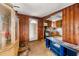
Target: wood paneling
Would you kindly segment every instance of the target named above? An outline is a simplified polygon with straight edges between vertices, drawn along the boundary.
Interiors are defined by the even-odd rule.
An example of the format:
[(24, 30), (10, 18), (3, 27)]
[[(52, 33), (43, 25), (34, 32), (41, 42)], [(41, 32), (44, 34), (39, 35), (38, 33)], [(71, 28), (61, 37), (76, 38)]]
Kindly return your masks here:
[(62, 23), (63, 33), (63, 41), (74, 44), (79, 44), (79, 4), (75, 4), (75, 5), (70, 6), (64, 9), (63, 9), (62, 13), (63, 13), (62, 19)]
[(38, 19), (38, 40), (44, 39), (44, 25), (43, 27), (44, 23), (43, 19)]
[[(29, 17), (31, 16), (21, 15), (23, 14), (18, 14), (19, 18), (19, 28), (20, 36), (19, 34), (20, 41), (21, 43), (26, 41), (27, 43), (29, 40)], [(38, 40), (40, 40), (44, 38), (44, 33), (43, 20), (42, 18), (37, 18), (38, 20)]]
[(39, 19), (38, 20), (38, 40), (44, 39), (44, 22), (48, 24), (49, 27), (51, 27), (52, 22), (48, 20), (42, 19), (43, 18)]
[(43, 20), (45, 21), (43, 22), (48, 24), (48, 27), (51, 27), (52, 23), (52, 21), (47, 20)]
[(28, 43), (29, 39), (29, 16), (24, 15), (20, 14), (18, 14), (19, 20), (19, 38), (21, 40), (19, 40), (21, 44), (23, 42)]

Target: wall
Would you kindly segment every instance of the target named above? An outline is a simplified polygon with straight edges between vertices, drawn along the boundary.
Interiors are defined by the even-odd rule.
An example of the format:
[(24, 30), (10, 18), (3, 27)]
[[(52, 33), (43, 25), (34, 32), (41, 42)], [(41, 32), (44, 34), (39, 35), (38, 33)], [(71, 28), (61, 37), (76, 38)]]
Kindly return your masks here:
[(73, 5), (64, 9), (63, 8), (62, 14), (63, 12), (62, 18), (63, 16), (62, 20), (62, 24), (63, 32), (63, 41), (74, 44), (79, 44), (79, 4), (74, 4), (76, 5)]
[(40, 40), (44, 39), (44, 25), (43, 27), (44, 23), (43, 19), (38, 19), (38, 40)]
[(28, 43), (29, 39), (29, 16), (24, 15), (20, 14), (17, 14), (19, 19), (19, 38), (20, 44), (23, 43)]
[(52, 22), (51, 21), (44, 19), (38, 19), (38, 38), (39, 40), (44, 39), (44, 23), (47, 23), (50, 28), (52, 24)]
[(43, 22), (48, 24), (48, 27), (51, 27), (52, 25), (52, 21), (47, 20), (43, 20), (45, 21)]
[[(29, 40), (29, 18), (30, 16), (26, 16), (27, 15), (17, 14), (19, 18), (19, 31), (21, 32), (19, 33), (20, 42), (25, 42), (25, 41), (28, 43)], [(38, 20), (38, 30), (37, 31), (38, 31), (38, 40), (44, 39), (44, 26), (43, 26), (43, 22), (44, 22), (43, 19), (40, 18), (34, 18)], [(25, 28), (25, 30), (22, 29)], [(25, 23), (25, 24), (24, 24)], [(21, 34), (20, 34), (21, 33)]]

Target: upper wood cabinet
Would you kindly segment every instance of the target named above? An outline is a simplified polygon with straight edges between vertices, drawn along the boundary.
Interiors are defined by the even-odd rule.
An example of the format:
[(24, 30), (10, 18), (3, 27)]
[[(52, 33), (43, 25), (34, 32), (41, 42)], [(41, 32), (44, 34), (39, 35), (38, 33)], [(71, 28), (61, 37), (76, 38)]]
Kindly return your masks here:
[(62, 20), (58, 20), (57, 22), (56, 20), (56, 27), (58, 28), (62, 28)]
[(79, 4), (75, 4), (73, 5), (68, 7), (62, 10), (62, 15), (63, 13), (62, 17), (62, 21), (63, 35), (63, 41), (74, 44), (79, 44)]

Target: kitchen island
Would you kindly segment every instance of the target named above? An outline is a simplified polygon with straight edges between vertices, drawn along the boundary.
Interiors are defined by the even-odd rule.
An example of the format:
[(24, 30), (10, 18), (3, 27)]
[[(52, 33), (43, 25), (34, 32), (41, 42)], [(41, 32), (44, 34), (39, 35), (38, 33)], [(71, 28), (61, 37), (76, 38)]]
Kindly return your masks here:
[(56, 55), (62, 56), (66, 56), (66, 55), (70, 56), (74, 56), (79, 55), (79, 46), (77, 45), (72, 44), (65, 42), (62, 41), (62, 37), (46, 37), (46, 47), (50, 49), (51, 51), (55, 52)]

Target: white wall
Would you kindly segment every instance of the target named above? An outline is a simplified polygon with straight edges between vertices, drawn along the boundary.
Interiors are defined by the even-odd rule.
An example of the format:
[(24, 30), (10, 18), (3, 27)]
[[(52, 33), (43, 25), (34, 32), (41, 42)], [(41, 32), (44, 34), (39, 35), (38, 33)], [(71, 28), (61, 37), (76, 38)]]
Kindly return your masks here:
[(37, 40), (38, 38), (38, 23), (37, 19), (31, 18), (30, 17), (29, 28), (29, 41)]

